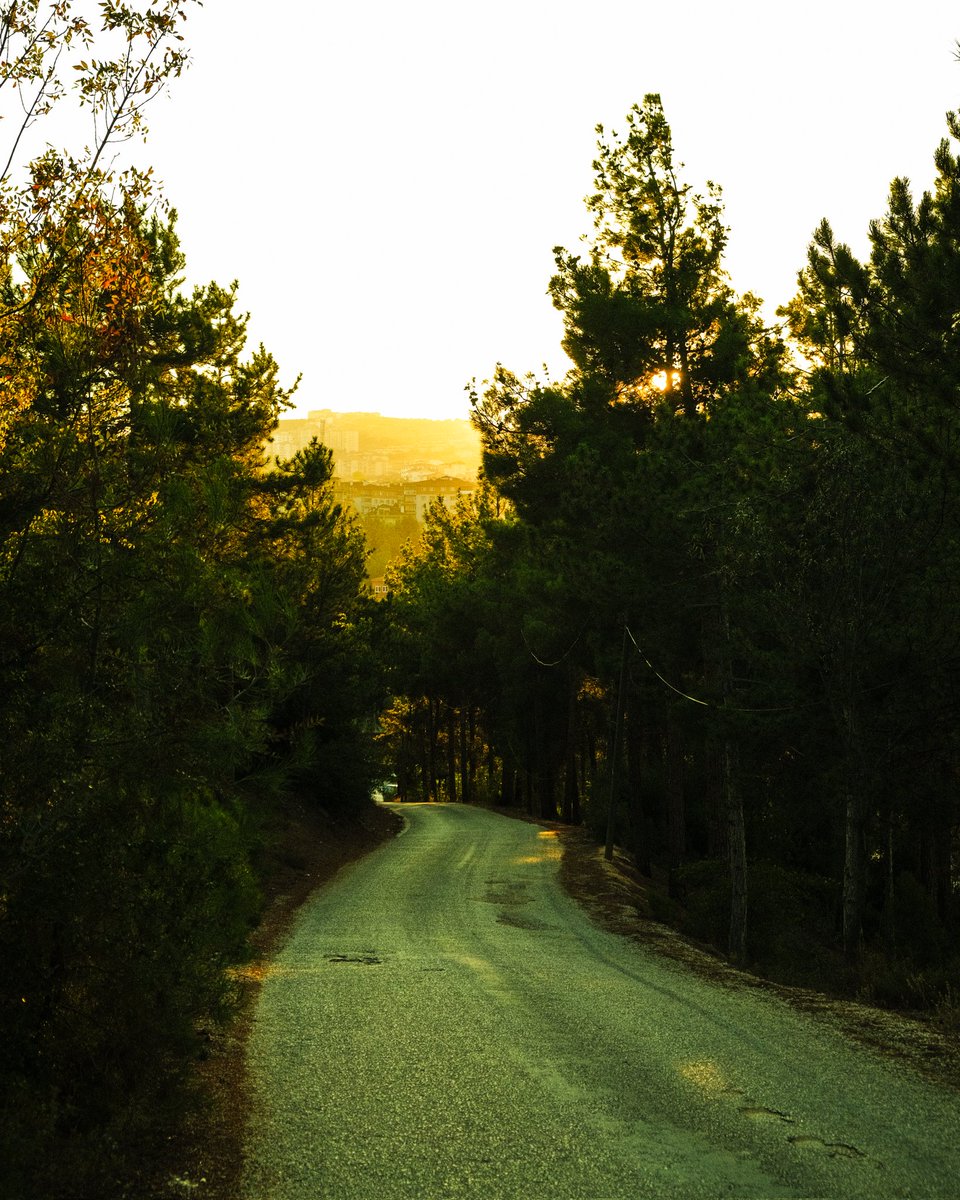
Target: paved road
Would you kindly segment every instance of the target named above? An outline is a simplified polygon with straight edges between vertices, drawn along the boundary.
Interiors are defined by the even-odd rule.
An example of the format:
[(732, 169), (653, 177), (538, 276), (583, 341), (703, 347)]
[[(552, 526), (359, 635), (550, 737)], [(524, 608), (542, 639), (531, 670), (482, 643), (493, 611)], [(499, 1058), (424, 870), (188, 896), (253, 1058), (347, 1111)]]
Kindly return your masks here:
[(720, 988), (636, 945), (595, 928), (556, 883), (559, 848), (548, 830), (461, 806), (402, 806), (408, 829), (341, 876), (306, 908), (263, 989), (249, 1055), (262, 1106), (248, 1150), (245, 1200), (384, 1200), (395, 1197), (555, 1200), (619, 1198), (919, 1198), (960, 1196), (960, 1099), (882, 1061), (764, 993)]

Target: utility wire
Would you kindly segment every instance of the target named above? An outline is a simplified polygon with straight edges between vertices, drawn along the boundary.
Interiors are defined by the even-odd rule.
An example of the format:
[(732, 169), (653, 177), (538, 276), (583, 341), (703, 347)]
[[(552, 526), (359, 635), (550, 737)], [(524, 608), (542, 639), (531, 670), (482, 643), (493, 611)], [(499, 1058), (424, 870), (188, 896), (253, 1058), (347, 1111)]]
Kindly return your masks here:
[(712, 703), (693, 696), (676, 687), (655, 669), (643, 652), (629, 628), (625, 626), (625, 630), (641, 658), (652, 673), (669, 689), (684, 698), (696, 704), (706, 707), (715, 707)]
[[(625, 633), (629, 638), (641, 659), (649, 670), (666, 688), (690, 702), (706, 708), (729, 713), (748, 714), (758, 714), (796, 711), (801, 708), (811, 707), (813, 702), (802, 705), (797, 705), (751, 708), (736, 707), (705, 700), (692, 695), (675, 686), (658, 671), (646, 656), (629, 627), (624, 625)], [(566, 660), (580, 641), (586, 628), (584, 627), (561, 657), (553, 661), (547, 661), (538, 656), (531, 647), (521, 624), (520, 634), (526, 648), (533, 660), (542, 667), (551, 668), (558, 666)]]
[(520, 628), (521, 637), (528, 651), (535, 662), (544, 667), (551, 668), (559, 665), (566, 660), (581, 639), (587, 626), (583, 627), (575, 639), (561, 657), (554, 661), (550, 662), (545, 661), (538, 656), (530, 646), (521, 623)]
[(683, 698), (698, 705), (720, 711), (731, 713), (754, 714), (795, 711), (799, 708), (811, 706), (809, 704), (799, 706), (795, 705), (757, 708), (745, 708), (722, 705), (695, 697), (683, 691), (675, 686), (655, 669), (643, 652), (629, 628), (625, 626), (625, 630), (642, 660), (657, 679), (669, 689)]

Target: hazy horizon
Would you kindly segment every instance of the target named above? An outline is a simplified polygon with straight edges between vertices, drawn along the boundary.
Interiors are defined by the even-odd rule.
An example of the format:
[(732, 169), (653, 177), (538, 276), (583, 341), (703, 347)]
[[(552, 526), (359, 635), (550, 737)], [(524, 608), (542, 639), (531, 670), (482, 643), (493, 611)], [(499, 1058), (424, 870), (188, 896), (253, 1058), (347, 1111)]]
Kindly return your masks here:
[(557, 244), (574, 252), (592, 227), (582, 199), (592, 191), (597, 124), (622, 130), (626, 113), (649, 92), (660, 92), (685, 180), (701, 189), (708, 178), (722, 186), (730, 239), (725, 261), (735, 288), (764, 298), (768, 315), (791, 298), (814, 228), (828, 216), (839, 239), (863, 254), (869, 219), (882, 215), (891, 179), (907, 175), (919, 191), (934, 179), (933, 154), (945, 131), (944, 112), (960, 105), (960, 70), (954, 57), (960, 14), (948, 0), (919, 0), (897, 24), (874, 5), (813, 0), (802, 9), (747, 0), (724, 6), (689, 0), (656, 9), (619, 0), (600, 0), (588, 10), (564, 0), (451, 8), (431, 0), (311, 9), (278, 0), (266, 21), (250, 0), (208, 0), (184, 25), (193, 65), (149, 113), (150, 140), (135, 156), (152, 163), (178, 216), (190, 282), (239, 280), (239, 306), (251, 314), (250, 334), (276, 357), (285, 383), (304, 376), (295, 409), (339, 408), (442, 419), (468, 416), (468, 382), (489, 378), (498, 362), (520, 376), (547, 368), (554, 379), (566, 375), (561, 318), (546, 295)]

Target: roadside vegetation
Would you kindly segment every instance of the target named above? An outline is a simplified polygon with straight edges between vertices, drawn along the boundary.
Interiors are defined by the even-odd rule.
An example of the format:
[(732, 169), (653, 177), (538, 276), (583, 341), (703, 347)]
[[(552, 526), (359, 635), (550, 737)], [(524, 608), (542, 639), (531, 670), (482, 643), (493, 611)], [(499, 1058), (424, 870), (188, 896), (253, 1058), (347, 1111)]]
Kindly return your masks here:
[(330, 452), (315, 444), (269, 470), (261, 450), (291, 394), (268, 352), (249, 348), (232, 289), (213, 283), (185, 294), (174, 216), (158, 202), (148, 172), (106, 170), (117, 143), (142, 128), (143, 106), (183, 65), (179, 39), (187, 5), (168, 0), (135, 6), (102, 4), (102, 30), (88, 26), (70, 4), (21, 3), (0, 9), (5, 86), (27, 111), (20, 149), (71, 99), (66, 77), (75, 75), (100, 135), (79, 158), (49, 149), (21, 164), (14, 145), (0, 193), (0, 740), (0, 1194), (10, 1197), (113, 1194), (182, 1106), (190, 1065), (232, 1011), (237, 987), (228, 969), (244, 958), (259, 909), (262, 877), (289, 798), (304, 795), (327, 812), (350, 813), (368, 804), (372, 767), (369, 730), (379, 702), (369, 647), (363, 538), (332, 500)]
[(954, 114), (935, 153), (933, 186), (915, 198), (906, 180), (893, 181), (886, 213), (870, 225), (870, 260), (861, 262), (820, 223), (778, 326), (766, 325), (754, 297), (735, 295), (722, 265), (727, 233), (717, 187), (700, 196), (683, 181), (660, 98), (651, 94), (628, 114), (622, 133), (599, 132), (591, 244), (577, 255), (558, 247), (550, 292), (565, 321), (564, 347), (575, 365), (562, 384), (498, 370), (473, 390), (473, 418), (482, 436), (485, 492), (452, 512), (436, 506), (420, 544), (398, 561), (390, 577), (396, 699), (382, 726), (404, 795), (499, 803), (590, 826), (601, 840), (626, 846), (643, 874), (660, 879), (658, 915), (744, 964), (778, 979), (936, 1013), (955, 1025), (960, 984), (958, 929), (960, 530), (957, 459), (960, 430), (960, 120)]
[[(777, 327), (764, 323), (757, 300), (735, 294), (722, 266), (727, 232), (718, 188), (699, 195), (683, 182), (660, 99), (648, 95), (618, 133), (599, 132), (592, 246), (580, 255), (558, 248), (550, 292), (563, 317), (572, 370), (561, 384), (498, 369), (472, 392), (473, 418), (483, 442), (483, 487), (453, 510), (437, 503), (422, 534), (393, 561), (383, 603), (367, 595), (365, 538), (333, 500), (331, 453), (316, 442), (284, 462), (262, 451), (294, 391), (264, 348), (249, 349), (233, 289), (213, 282), (185, 293), (175, 219), (144, 170), (116, 168), (117, 148), (143, 132), (146, 103), (180, 73), (189, 0), (100, 3), (96, 29), (68, 2), (0, 5), (0, 98), (17, 114), (0, 183), (0, 1195), (120, 1196), (159, 1128), (184, 1107), (194, 1064), (237, 1009), (238, 979), (291, 818), (304, 807), (360, 821), (374, 783), (394, 771), (401, 798), (495, 804), (586, 827), (629, 850), (661, 918), (771, 977), (957, 1018), (960, 638), (960, 118), (952, 116), (934, 159), (934, 185), (918, 198), (898, 179), (862, 263), (821, 223)], [(40, 131), (75, 98), (95, 123), (81, 154), (50, 149)]]

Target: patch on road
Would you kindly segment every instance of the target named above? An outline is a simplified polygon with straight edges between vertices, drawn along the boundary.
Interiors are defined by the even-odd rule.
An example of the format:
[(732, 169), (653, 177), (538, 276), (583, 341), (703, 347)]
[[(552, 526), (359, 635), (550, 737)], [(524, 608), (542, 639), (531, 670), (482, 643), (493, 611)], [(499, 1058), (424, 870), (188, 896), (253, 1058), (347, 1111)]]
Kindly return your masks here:
[(778, 1120), (786, 1123), (795, 1124), (794, 1120), (779, 1110), (775, 1110), (765, 1106), (742, 1106), (739, 1111), (742, 1115), (761, 1120)]
[(547, 931), (557, 928), (536, 918), (522, 916), (518, 914), (505, 911), (498, 914), (497, 923), (520, 929), (534, 931)]
[(830, 1143), (812, 1135), (802, 1135), (798, 1136), (792, 1136), (787, 1139), (791, 1144), (800, 1148), (811, 1148), (826, 1152), (830, 1157), (865, 1158), (865, 1154), (854, 1146), (843, 1143)]
[(496, 879), (486, 880), (487, 890), (484, 900), (490, 903), (513, 906), (530, 903), (533, 898), (526, 893), (527, 883), (520, 881), (508, 881)]

